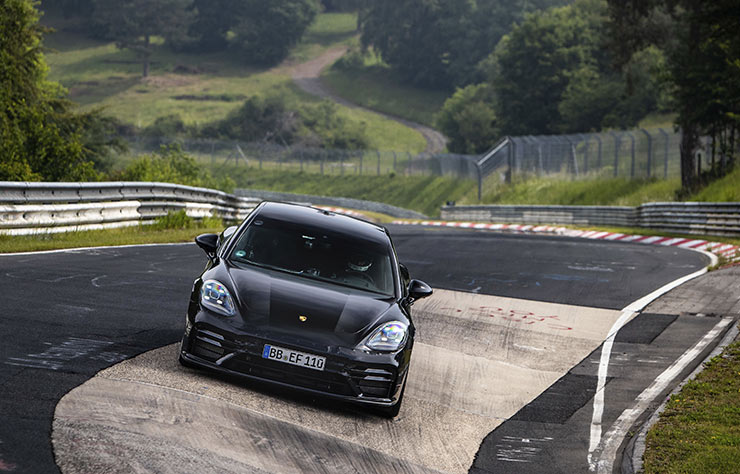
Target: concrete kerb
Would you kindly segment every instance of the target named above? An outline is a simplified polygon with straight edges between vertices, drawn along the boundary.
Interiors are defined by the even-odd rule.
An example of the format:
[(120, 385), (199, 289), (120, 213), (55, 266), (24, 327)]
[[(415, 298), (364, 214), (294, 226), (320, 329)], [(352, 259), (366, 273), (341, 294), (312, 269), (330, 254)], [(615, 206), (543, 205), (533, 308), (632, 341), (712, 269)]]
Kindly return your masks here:
[(413, 225), (499, 231), (508, 232), (531, 233), (543, 233), (563, 236), (596, 240), (605, 240), (678, 247), (693, 250), (710, 252), (720, 257), (724, 257), (729, 262), (740, 262), (740, 247), (730, 244), (699, 239), (693, 239), (658, 236), (645, 236), (637, 234), (629, 234), (595, 230), (581, 230), (545, 225), (531, 225), (473, 222), (429, 220), (418, 221), (404, 220), (395, 220), (391, 224), (402, 225)]
[(643, 472), (643, 458), (646, 448), (646, 437), (647, 433), (650, 429), (658, 420), (672, 396), (679, 393), (686, 384), (697, 376), (700, 372), (704, 370), (706, 363), (718, 355), (731, 343), (737, 338), (740, 332), (737, 320), (728, 331), (720, 342), (692, 372), (673, 389), (655, 411), (642, 426), (637, 434), (629, 441), (625, 447), (622, 459), (621, 470), (622, 474), (633, 474)]

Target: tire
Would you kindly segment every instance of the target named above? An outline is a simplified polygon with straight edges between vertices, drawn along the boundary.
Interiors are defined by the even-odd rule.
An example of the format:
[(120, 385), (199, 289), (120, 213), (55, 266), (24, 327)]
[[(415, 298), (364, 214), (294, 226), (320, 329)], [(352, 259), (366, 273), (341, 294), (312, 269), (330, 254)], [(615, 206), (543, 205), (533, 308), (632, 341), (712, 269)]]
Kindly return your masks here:
[(382, 407), (378, 409), (378, 410), (381, 415), (390, 419), (395, 418), (399, 414), (402, 403), (404, 396), (406, 384), (406, 381), (405, 381), (400, 395), (397, 401), (394, 405), (387, 407)]

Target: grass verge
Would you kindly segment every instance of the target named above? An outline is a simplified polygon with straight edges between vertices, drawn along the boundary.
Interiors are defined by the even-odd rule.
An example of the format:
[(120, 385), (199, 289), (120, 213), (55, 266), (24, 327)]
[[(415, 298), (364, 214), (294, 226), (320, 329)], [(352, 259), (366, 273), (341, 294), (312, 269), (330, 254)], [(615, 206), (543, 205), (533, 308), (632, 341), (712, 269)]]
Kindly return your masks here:
[[(655, 179), (631, 180), (624, 178), (604, 178), (588, 180), (572, 180), (565, 176), (557, 176), (541, 178), (535, 177), (517, 177), (513, 184), (500, 183), (500, 177), (491, 175), (485, 183), (482, 204), (604, 205), (627, 206), (636, 206), (650, 202), (674, 202), (680, 188), (680, 179), (659, 180)], [(733, 202), (740, 201), (740, 166), (726, 176), (711, 183), (699, 191), (688, 197), (684, 201), (717, 202)], [(462, 203), (477, 204), (477, 199), (475, 193), (470, 193)]]
[(648, 431), (646, 451), (643, 458), (645, 473), (723, 473), (740, 472), (740, 342), (734, 342), (725, 349), (722, 354), (711, 359), (695, 379), (687, 383), (679, 393), (672, 396), (658, 422)]
[(225, 173), (236, 182), (236, 187), (314, 195), (346, 197), (381, 202), (417, 211), (429, 216), (439, 216), (441, 205), (446, 201), (461, 198), (473, 185), (471, 181), (439, 177), (400, 176), (391, 174), (376, 176), (347, 175), (343, 176), (310, 174), (306, 173), (268, 170), (261, 170), (251, 167), (223, 167), (214, 171), (216, 174)]
[(223, 231), (223, 227), (203, 227), (180, 229), (157, 229), (152, 226), (143, 225), (124, 228), (49, 234), (41, 234), (25, 236), (16, 236), (0, 235), (0, 253), (24, 252), (85, 247), (110, 246), (161, 243), (191, 242), (198, 234)]

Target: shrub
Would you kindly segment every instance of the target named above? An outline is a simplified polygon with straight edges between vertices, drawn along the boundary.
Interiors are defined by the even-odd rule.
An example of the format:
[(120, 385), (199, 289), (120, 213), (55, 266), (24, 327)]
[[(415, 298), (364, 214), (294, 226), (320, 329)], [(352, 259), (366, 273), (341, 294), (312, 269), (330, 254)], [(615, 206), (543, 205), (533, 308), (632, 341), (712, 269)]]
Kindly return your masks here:
[(154, 224), (150, 227), (157, 230), (172, 229), (186, 229), (194, 227), (195, 223), (193, 219), (186, 214), (185, 210), (181, 210), (177, 211), (169, 211), (166, 216), (163, 216), (156, 219)]
[(131, 163), (121, 172), (112, 178), (128, 181), (146, 181), (167, 182), (186, 185), (214, 188), (229, 192), (233, 190), (234, 184), (233, 180), (227, 176), (217, 179), (213, 177), (210, 171), (197, 163), (193, 157), (183, 152), (179, 145), (174, 145), (167, 147), (162, 147), (158, 153), (139, 157)]

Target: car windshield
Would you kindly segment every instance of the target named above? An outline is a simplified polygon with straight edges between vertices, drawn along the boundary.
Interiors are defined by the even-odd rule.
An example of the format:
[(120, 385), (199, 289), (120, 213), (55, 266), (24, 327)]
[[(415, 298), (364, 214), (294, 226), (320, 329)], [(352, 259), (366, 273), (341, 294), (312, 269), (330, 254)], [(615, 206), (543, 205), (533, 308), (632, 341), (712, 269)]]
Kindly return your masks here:
[(394, 295), (394, 283), (389, 245), (329, 231), (277, 220), (258, 218), (249, 225), (232, 250), (230, 259), (235, 262), (241, 262), (286, 272), (328, 282), (390, 296)]

